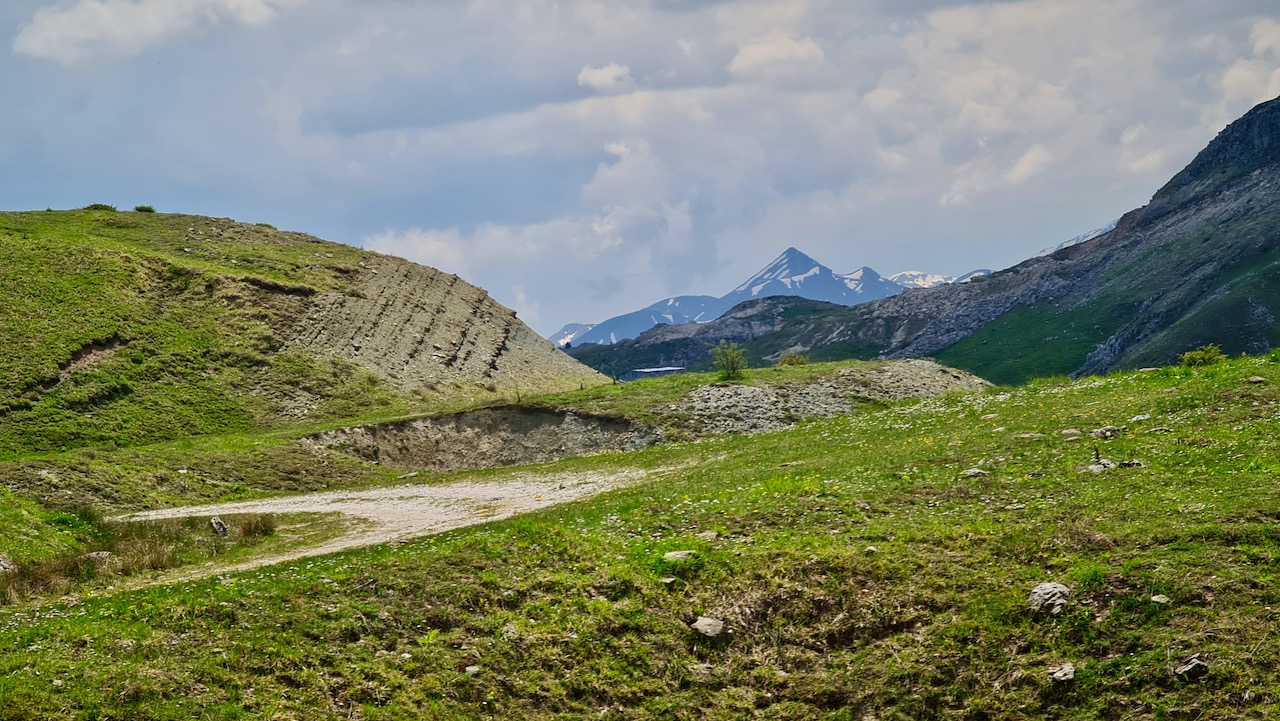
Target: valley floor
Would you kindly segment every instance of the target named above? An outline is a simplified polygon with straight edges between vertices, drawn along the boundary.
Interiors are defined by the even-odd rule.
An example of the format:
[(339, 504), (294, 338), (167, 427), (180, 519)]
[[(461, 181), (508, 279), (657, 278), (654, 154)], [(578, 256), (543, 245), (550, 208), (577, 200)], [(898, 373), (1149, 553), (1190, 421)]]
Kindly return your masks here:
[[(479, 495), (437, 503), (426, 490), (337, 493), (309, 509), (421, 514), (419, 530), (431, 530), (430, 514), (463, 502), (481, 523), (412, 539), (143, 588), (91, 589), (0, 609), (0, 719), (505, 719), (905, 721), (919, 719), (1267, 719), (1280, 717), (1280, 646), (1274, 641), (1280, 587), (1280, 355), (1075, 380), (1045, 379), (1021, 387), (892, 404), (756, 436), (724, 436), (516, 469), (450, 473), (431, 479), (498, 488), (489, 509)], [(1071, 595), (1057, 616), (1033, 612), (1028, 595), (1041, 582), (1064, 583)], [(546, 508), (531, 504), (598, 489), (600, 493)], [(521, 485), (543, 476), (560, 479), (553, 487)], [(532, 510), (498, 519), (528, 502)]]

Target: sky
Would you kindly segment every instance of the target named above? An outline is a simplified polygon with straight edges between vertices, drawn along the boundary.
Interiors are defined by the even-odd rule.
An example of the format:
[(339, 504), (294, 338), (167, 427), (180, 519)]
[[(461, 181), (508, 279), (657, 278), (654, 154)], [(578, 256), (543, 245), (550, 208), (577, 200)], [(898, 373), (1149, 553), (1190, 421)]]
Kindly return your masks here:
[(0, 18), (8, 49), (0, 54), (0, 209), (76, 208), (96, 202), (264, 222), (432, 265), (480, 285), (544, 335), (569, 322), (596, 322), (676, 294), (722, 295), (792, 245), (842, 273), (867, 265), (886, 275), (908, 269), (947, 274), (1008, 266), (1140, 206), (1224, 127), (1258, 102), (1280, 95), (1280, 9), (1273, 0), (1027, 0), (1008, 2), (859, 0), (4, 0)]

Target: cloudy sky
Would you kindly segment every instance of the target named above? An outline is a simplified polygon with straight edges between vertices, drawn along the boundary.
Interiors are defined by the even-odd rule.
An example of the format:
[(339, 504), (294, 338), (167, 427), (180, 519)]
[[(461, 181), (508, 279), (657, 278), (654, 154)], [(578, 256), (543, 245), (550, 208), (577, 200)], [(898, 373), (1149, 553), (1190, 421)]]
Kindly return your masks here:
[(265, 222), (435, 265), (481, 285), (544, 334), (569, 321), (597, 321), (680, 292), (721, 295), (791, 244), (844, 273), (866, 264), (885, 274), (910, 269), (956, 274), (978, 267), (1003, 268), (1141, 205), (1226, 124), (1260, 101), (1280, 94), (1280, 11), (1273, 0), (1040, 0), (970, 3), (926, 0), (4, 0), (0, 18), (9, 46), (0, 56), (0, 208), (65, 208), (100, 202)]

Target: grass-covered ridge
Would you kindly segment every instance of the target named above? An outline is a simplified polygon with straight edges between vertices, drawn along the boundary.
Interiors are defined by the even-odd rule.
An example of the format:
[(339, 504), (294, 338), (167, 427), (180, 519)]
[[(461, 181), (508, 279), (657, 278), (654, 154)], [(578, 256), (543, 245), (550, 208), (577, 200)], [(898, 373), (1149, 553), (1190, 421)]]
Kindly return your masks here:
[(352, 416), (357, 407), (367, 414), (406, 412), (412, 401), (363, 369), (299, 350), (279, 354), (278, 318), (296, 311), (296, 299), (324, 290), (349, 291), (345, 278), (358, 267), (361, 250), (272, 229), (192, 216), (84, 210), (0, 214), (0, 366), (0, 458), (92, 445), (130, 445), (196, 434), (260, 430), (289, 422), (288, 400), (299, 388), (317, 396), (313, 418)]
[[(349, 553), (202, 582), (0, 611), (0, 694), (5, 718), (516, 718), (697, 719), (1268, 718), (1280, 713), (1279, 652), (1269, 633), (1280, 600), (1280, 499), (1275, 421), (1280, 408), (1280, 364), (1255, 357), (1203, 368), (1036, 382), (1023, 388), (902, 405), (756, 437), (726, 437), (562, 464), (575, 470), (638, 466), (663, 470), (642, 486), (531, 516), (394, 547)], [(1049, 579), (1070, 585), (1074, 601), (1059, 618), (1035, 618), (1025, 605), (1030, 587)], [(1211, 670), (1202, 681), (1179, 680), (1169, 668), (1191, 653), (1202, 653)], [(713, 642), (688, 627), (699, 614), (723, 619), (732, 633)], [(1073, 682), (1052, 682), (1047, 670), (1068, 661), (1077, 668)], [(1143, 464), (1093, 473), (1086, 468), (1100, 457)], [(1093, 439), (1088, 431), (1110, 425), (1123, 429), (1112, 439)], [(671, 550), (695, 550), (690, 561), (663, 561)]]

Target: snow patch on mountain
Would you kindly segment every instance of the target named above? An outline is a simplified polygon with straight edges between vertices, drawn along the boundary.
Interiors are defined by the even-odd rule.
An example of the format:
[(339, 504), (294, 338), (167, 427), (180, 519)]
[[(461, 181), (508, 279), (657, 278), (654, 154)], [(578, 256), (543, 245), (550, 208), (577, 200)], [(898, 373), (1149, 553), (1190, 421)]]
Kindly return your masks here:
[[(644, 309), (612, 318), (598, 324), (570, 324), (549, 338), (559, 346), (586, 343), (611, 344), (634, 337), (658, 324), (678, 324), (713, 320), (741, 302), (771, 296), (796, 296), (845, 305), (853, 305), (897, 294), (907, 287), (928, 287), (918, 278), (912, 285), (884, 277), (869, 267), (863, 267), (851, 273), (839, 274), (793, 247), (789, 247), (773, 261), (721, 298), (706, 296), (680, 296), (659, 301)], [(908, 271), (897, 275), (932, 279), (948, 277)], [(975, 271), (966, 277), (987, 272)]]
[(1062, 249), (1083, 243), (1101, 236), (1114, 230), (1119, 221), (1116, 220), (1102, 227), (1098, 228), (1076, 237), (1058, 244), (1058, 245), (1043, 249), (1037, 253), (1035, 257), (1040, 257), (1049, 255)]

